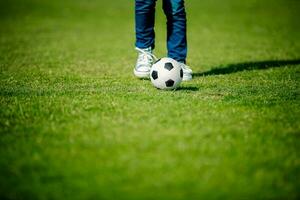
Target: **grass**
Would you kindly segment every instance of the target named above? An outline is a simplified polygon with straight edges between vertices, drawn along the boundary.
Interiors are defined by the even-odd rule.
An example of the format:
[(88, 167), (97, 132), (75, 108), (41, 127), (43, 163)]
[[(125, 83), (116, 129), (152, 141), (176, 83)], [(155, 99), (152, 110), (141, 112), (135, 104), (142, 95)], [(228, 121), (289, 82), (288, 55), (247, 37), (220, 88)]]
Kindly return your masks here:
[[(134, 1), (89, 1), (69, 0), (63, 1), (13, 0), (0, 3), (0, 104), (0, 199), (214, 199), (299, 199), (300, 175), (300, 103), (299, 99), (300, 69), (300, 49), (299, 2), (291, 0), (270, 0), (241, 2), (237, 0), (209, 1), (190, 0), (186, 2), (188, 16), (189, 64), (195, 72), (193, 81), (184, 83), (177, 91), (160, 91), (151, 86), (149, 80), (138, 80), (131, 74), (136, 57), (134, 49)], [(158, 3), (156, 30), (157, 34), (156, 53), (158, 57), (165, 56), (165, 20)]]

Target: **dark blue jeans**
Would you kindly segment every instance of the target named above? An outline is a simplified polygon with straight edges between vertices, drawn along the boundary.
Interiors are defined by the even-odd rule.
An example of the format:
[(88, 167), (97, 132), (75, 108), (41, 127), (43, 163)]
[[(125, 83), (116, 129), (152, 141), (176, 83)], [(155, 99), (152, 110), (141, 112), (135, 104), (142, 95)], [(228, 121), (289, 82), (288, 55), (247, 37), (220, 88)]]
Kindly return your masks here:
[[(186, 14), (184, 4), (184, 0), (163, 0), (163, 9), (165, 14), (167, 18), (167, 42), (168, 56), (180, 62), (185, 62), (187, 53), (186, 25)], [(145, 48), (152, 47), (154, 50), (155, 40), (154, 24), (155, 18), (155, 10), (156, 0), (135, 0), (135, 11), (136, 33), (136, 47), (141, 48)]]

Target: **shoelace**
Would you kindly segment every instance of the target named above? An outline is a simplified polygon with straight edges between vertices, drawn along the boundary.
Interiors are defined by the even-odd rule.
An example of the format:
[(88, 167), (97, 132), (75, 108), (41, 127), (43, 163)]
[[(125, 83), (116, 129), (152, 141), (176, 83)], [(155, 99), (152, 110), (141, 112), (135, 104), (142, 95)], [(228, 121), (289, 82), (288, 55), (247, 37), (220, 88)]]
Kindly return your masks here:
[(139, 62), (147, 64), (149, 64), (149, 60), (152, 61), (154, 60), (155, 62), (157, 59), (157, 57), (153, 54), (137, 47), (136, 48), (136, 49), (139, 53), (140, 51), (140, 54), (138, 58), (139, 60)]

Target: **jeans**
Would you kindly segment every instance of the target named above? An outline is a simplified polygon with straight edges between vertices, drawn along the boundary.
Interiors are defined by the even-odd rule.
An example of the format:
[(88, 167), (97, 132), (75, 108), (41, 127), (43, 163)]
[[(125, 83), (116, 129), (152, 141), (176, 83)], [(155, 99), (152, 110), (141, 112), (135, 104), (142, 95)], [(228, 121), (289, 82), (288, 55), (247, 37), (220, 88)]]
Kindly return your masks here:
[[(186, 15), (184, 3), (184, 0), (163, 0), (163, 9), (167, 19), (167, 41), (168, 57), (172, 58), (180, 62), (185, 62), (187, 53), (186, 25)], [(156, 0), (135, 0), (135, 13), (136, 43), (136, 47), (144, 49), (145, 48), (152, 47), (154, 50), (155, 42), (155, 34), (154, 30), (155, 16), (155, 10)]]

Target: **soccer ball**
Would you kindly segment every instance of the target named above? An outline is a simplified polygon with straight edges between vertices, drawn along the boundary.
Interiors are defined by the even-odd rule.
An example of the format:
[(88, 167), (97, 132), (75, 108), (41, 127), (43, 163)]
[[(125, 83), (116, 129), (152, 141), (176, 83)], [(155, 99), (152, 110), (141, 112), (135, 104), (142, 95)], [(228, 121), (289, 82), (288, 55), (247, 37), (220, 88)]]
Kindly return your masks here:
[(162, 89), (169, 90), (177, 88), (180, 84), (182, 80), (183, 75), (183, 71), (178, 62), (171, 58), (162, 58), (158, 60), (153, 64), (153, 65), (150, 72), (150, 78), (153, 85), (157, 88)]

